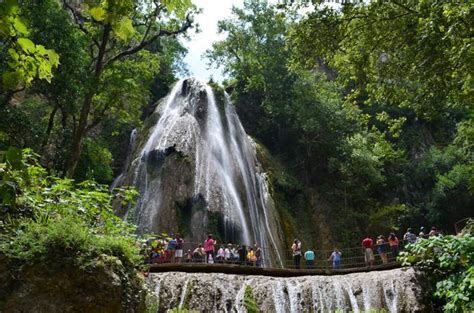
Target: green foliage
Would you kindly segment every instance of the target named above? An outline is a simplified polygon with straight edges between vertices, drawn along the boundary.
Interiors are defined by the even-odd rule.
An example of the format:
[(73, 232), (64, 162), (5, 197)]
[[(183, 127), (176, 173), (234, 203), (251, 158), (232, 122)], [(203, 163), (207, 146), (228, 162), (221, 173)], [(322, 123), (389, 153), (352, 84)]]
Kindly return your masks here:
[[(7, 179), (15, 184), (16, 197), (12, 206), (12, 199), (2, 196), (2, 212), (6, 210), (5, 223), (1, 230), (0, 251), (11, 260), (20, 264), (58, 260), (69, 260), (77, 266), (85, 268), (100, 266), (114, 267), (121, 266), (130, 269), (137, 267), (141, 262), (134, 232), (134, 227), (113, 214), (111, 205), (112, 197), (109, 193), (107, 187), (88, 180), (77, 184), (70, 180), (47, 175), (46, 170), (37, 164), (37, 156), (28, 150), (24, 150), (23, 159), (8, 157), (8, 163), (2, 164)], [(124, 190), (120, 190), (118, 195), (122, 201), (130, 201), (135, 193)], [(28, 211), (28, 215), (18, 215), (18, 207)], [(22, 167), (12, 165), (19, 161)]]
[(474, 238), (470, 232), (466, 231), (456, 236), (451, 235), (438, 237), (431, 237), (426, 240), (421, 240), (414, 244), (408, 246), (406, 251), (401, 253), (400, 259), (403, 265), (414, 265), (425, 271), (431, 275), (435, 286), (434, 296), (443, 300), (445, 304), (444, 311), (449, 312), (471, 312), (474, 308)]
[(13, 176), (10, 169), (17, 170), (22, 170), (23, 168), (22, 157), (21, 150), (13, 148), (11, 148), (6, 151), (0, 151), (0, 173), (1, 177), (0, 184), (0, 202), (4, 204), (4, 205), (13, 206), (16, 204), (16, 199), (18, 191), (18, 185)]
[(0, 68), (8, 67), (2, 74), (3, 84), (1, 89), (15, 89), (20, 85), (30, 86), (34, 78), (44, 79), (50, 83), (53, 69), (58, 67), (59, 63), (59, 55), (53, 50), (47, 49), (42, 45), (36, 44), (26, 37), (30, 32), (19, 5), (16, 0), (9, 0), (0, 2), (0, 37), (2, 49), (1, 56)]
[(245, 288), (243, 302), (244, 300), (244, 306), (247, 312), (252, 313), (256, 313), (260, 312), (259, 308), (253, 295), (253, 291), (251, 286), (247, 285)]
[[(384, 233), (410, 226), (431, 224), (450, 230), (455, 222), (469, 215), (474, 201), (472, 190), (472, 91), (467, 87), (472, 81), (472, 53), (469, 32), (474, 9), (465, 2), (448, 4), (443, 1), (410, 1), (406, 4), (372, 1), (366, 4), (342, 4), (340, 11), (323, 6), (308, 6), (300, 16), (294, 6), (273, 6), (264, 1), (246, 0), (242, 8), (233, 8), (233, 17), (219, 22), (219, 30), (228, 36), (215, 44), (207, 54), (212, 65), (222, 66), (230, 78), (224, 83), (232, 93), (237, 111), (247, 131), (270, 150), (302, 185), (300, 202), (287, 190), (278, 190), (275, 196), (277, 207), (286, 207), (291, 216), (316, 216), (321, 213), (331, 220), (331, 231), (336, 241), (354, 244), (350, 239), (354, 232), (376, 231)], [(301, 1), (305, 4), (318, 1)]]
[(474, 11), (468, 2), (422, 1), (413, 0), (402, 4), (391, 2), (371, 2), (367, 5), (344, 5), (340, 12), (327, 9), (320, 10), (316, 9), (295, 25), (291, 38), (294, 51), (294, 62), (310, 67), (321, 58), (337, 69), (341, 81), (346, 85), (353, 83), (349, 97), (355, 97), (362, 94), (367, 94), (369, 104), (384, 103), (395, 106), (413, 109), (419, 118), (429, 120), (442, 118), (443, 114), (452, 114), (451, 108), (468, 108), (473, 98), (468, 86), (472, 83), (472, 64), (473, 52), (470, 48), (469, 31)]
[(78, 166), (78, 173), (76, 176), (79, 181), (94, 179), (102, 183), (111, 183), (113, 179), (113, 172), (111, 167), (112, 159), (112, 153), (106, 148), (104, 144), (87, 138), (85, 142), (84, 152)]

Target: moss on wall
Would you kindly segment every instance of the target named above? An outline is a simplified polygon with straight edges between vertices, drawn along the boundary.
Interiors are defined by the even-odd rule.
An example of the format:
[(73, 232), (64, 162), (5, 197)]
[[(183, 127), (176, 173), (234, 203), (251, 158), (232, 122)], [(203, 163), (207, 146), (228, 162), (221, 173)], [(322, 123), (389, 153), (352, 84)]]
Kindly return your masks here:
[(255, 313), (260, 312), (254, 296), (253, 293), (251, 286), (246, 286), (244, 294), (244, 306), (247, 312), (250, 313)]

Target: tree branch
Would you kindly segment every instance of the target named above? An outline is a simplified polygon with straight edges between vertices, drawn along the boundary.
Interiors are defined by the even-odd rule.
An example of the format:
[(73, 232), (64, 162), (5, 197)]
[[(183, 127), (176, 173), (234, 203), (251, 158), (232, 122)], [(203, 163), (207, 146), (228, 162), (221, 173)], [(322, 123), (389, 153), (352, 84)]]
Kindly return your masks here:
[[(68, 3), (68, 0), (63, 0), (63, 3), (66, 8), (70, 10), (70, 11), (73, 16), (75, 22), (78, 26), (81, 31), (85, 34), (90, 35), (90, 32), (84, 27), (83, 22), (84, 21), (88, 21), (92, 22), (92, 20), (86, 18), (78, 11)], [(99, 48), (99, 44), (97, 40), (93, 38), (91, 38), (94, 43)]]
[(417, 11), (412, 9), (401, 3), (400, 3), (397, 1), (392, 0), (392, 3), (399, 7), (400, 7), (409, 12), (413, 14), (419, 15), (420, 13)]
[(159, 38), (165, 36), (174, 36), (183, 33), (189, 29), (192, 25), (192, 21), (189, 13), (186, 17), (186, 21), (178, 29), (174, 30), (161, 29), (160, 31), (152, 36), (147, 40), (143, 37), (141, 42), (137, 46), (133, 47), (127, 49), (122, 51), (111, 58), (105, 63), (105, 66), (109, 65), (117, 60), (136, 53), (143, 49), (152, 43)]

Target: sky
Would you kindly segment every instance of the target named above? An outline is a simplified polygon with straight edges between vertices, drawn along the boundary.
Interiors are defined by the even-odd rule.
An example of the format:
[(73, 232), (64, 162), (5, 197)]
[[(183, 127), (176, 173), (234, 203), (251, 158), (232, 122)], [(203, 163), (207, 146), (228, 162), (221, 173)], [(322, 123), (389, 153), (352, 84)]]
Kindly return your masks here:
[(242, 6), (243, 0), (193, 0), (193, 4), (202, 9), (202, 13), (195, 17), (195, 21), (199, 26), (201, 32), (196, 34), (191, 32), (191, 38), (189, 41), (185, 41), (184, 44), (188, 49), (188, 53), (184, 60), (187, 65), (191, 76), (206, 80), (212, 75), (214, 79), (220, 81), (223, 77), (222, 71), (214, 68), (208, 69), (207, 62), (203, 55), (207, 49), (211, 48), (213, 42), (224, 38), (224, 35), (217, 35), (217, 22), (222, 19), (229, 17), (231, 13), (231, 5)]

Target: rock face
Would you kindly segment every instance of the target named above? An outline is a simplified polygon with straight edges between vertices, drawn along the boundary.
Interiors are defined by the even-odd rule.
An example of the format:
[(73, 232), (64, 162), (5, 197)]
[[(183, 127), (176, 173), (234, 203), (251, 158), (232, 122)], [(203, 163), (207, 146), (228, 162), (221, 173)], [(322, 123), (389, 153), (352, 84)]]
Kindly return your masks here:
[(50, 313), (81, 312), (97, 312), (106, 313), (127, 312), (134, 313), (145, 312), (145, 290), (142, 285), (143, 280), (136, 277), (131, 279), (125, 275), (119, 274), (101, 267), (88, 272), (71, 265), (64, 264), (44, 263), (33, 265), (26, 265), (19, 269), (12, 270), (7, 264), (6, 260), (0, 258), (0, 312), (8, 313), (25, 312)]
[(257, 243), (272, 253), (263, 261), (267, 264), (280, 265), (282, 260), (280, 256), (283, 240), (279, 217), (269, 193), (265, 174), (257, 160), (255, 142), (247, 136), (230, 101), (224, 92), (220, 92), (217, 98), (211, 86), (193, 79), (185, 79), (177, 83), (169, 95), (158, 105), (156, 110), (146, 123), (149, 127), (139, 132), (131, 148), (131, 156), (125, 170), (117, 179), (113, 186), (131, 185), (138, 188), (140, 195), (135, 207), (117, 207), (118, 214), (137, 224), (141, 233), (154, 232), (182, 232), (186, 241), (202, 242), (209, 231), (214, 234), (223, 242), (230, 242), (250, 245)]
[(389, 312), (423, 312), (427, 309), (423, 304), (423, 296), (417, 274), (412, 268), (383, 271), (332, 276), (307, 276), (291, 278), (281, 278), (258, 276), (246, 276), (222, 274), (196, 273), (184, 273), (174, 272), (150, 274), (148, 281), (150, 287), (154, 290), (158, 300), (159, 313), (171, 308), (183, 308), (205, 312), (246, 312), (248, 308), (249, 296), (249, 285), (251, 292), (250, 297), (256, 304), (261, 312), (367, 312), (375, 310), (385, 310)]

